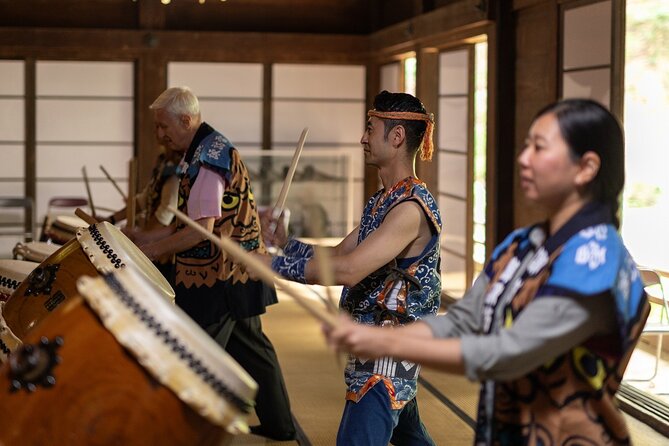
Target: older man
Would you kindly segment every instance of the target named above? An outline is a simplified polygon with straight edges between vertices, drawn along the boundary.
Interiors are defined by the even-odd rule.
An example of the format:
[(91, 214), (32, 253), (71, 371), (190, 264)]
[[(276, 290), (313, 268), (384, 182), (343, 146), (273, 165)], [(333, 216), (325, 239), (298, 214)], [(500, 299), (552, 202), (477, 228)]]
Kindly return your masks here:
[[(277, 440), (294, 439), (295, 433), (288, 396), (273, 345), (263, 332), (259, 315), (265, 312), (265, 307), (277, 302), (275, 290), (261, 282), (250, 278), (243, 267), (192, 228), (177, 222), (169, 227), (131, 235), (149, 258), (156, 259), (168, 254), (175, 254), (175, 282), (176, 303), (211, 335), (260, 385), (256, 401), (256, 412), (261, 425), (252, 427), (252, 432)], [(222, 234), (236, 241), (247, 251), (266, 252), (260, 232), (260, 226), (248, 172), (237, 151), (226, 137), (201, 120), (198, 98), (187, 88), (168, 88), (151, 105), (158, 138), (166, 147), (185, 154), (180, 165), (179, 209), (208, 230), (218, 235)]]

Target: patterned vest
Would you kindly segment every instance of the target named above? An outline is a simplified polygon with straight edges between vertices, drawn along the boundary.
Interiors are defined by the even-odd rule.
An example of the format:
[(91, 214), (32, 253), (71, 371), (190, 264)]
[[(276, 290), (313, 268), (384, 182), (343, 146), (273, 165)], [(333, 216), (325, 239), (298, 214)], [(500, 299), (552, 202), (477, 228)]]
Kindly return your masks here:
[(604, 336), (593, 336), (521, 378), (506, 382), (485, 381), (481, 388), (475, 445), (561, 445), (565, 444), (612, 445), (629, 444), (629, 435), (621, 413), (617, 410), (614, 398), (629, 358), (638, 338), (648, 311), (648, 304), (638, 270), (614, 227), (609, 223), (608, 210), (600, 205), (590, 203), (553, 236), (544, 241), (545, 228), (539, 225), (515, 231), (495, 250), (485, 272), (490, 280), (484, 306), (482, 327), (485, 333), (494, 333), (511, 325), (533, 299), (567, 296), (577, 299), (586, 299), (590, 296), (608, 295), (617, 312), (620, 331)]
[[(417, 320), (427, 315), (436, 314), (439, 307), (441, 290), (439, 236), (441, 229), (441, 218), (434, 199), (423, 183), (412, 176), (401, 181), (390, 189), (378, 191), (367, 203), (359, 226), (358, 245), (379, 227), (390, 210), (402, 202), (413, 201), (421, 206), (432, 229), (433, 238), (418, 258), (396, 259), (368, 276), (351, 288), (344, 288), (339, 304), (359, 322), (371, 325), (398, 325)], [(383, 381), (389, 393), (393, 408), (398, 409), (415, 397), (419, 365), (406, 361), (396, 361), (392, 358), (381, 358), (375, 361), (363, 361), (350, 355), (345, 372), (345, 380), (348, 386), (347, 399), (357, 401), (373, 386)]]
[[(216, 321), (224, 312), (231, 312), (236, 319), (263, 314), (266, 306), (277, 302), (275, 289), (250, 278), (242, 264), (237, 263), (208, 239), (190, 249), (176, 254), (175, 259), (175, 287), (177, 304), (203, 326)], [(221, 217), (214, 222), (214, 235), (223, 235), (235, 241), (246, 250), (267, 253), (261, 234), (258, 215), (248, 172), (237, 151), (226, 137), (203, 122), (179, 168), (182, 174), (179, 192), (179, 210), (187, 214), (187, 201), (200, 169), (204, 165), (218, 173), (225, 179), (226, 186), (221, 203)], [(181, 230), (185, 225), (178, 221), (177, 230)]]

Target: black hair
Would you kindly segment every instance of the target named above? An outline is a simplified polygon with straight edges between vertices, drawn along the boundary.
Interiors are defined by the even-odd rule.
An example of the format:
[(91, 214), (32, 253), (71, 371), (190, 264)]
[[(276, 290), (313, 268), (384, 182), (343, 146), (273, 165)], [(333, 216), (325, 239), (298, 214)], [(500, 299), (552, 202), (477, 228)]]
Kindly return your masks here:
[(588, 99), (565, 99), (549, 105), (538, 112), (533, 121), (546, 114), (552, 113), (556, 116), (561, 134), (569, 147), (571, 156), (575, 160), (580, 159), (586, 152), (591, 151), (597, 154), (601, 161), (600, 168), (592, 182), (588, 186), (588, 190), (594, 200), (608, 206), (611, 212), (613, 223), (617, 229), (620, 224), (618, 216), (619, 200), (625, 181), (624, 134), (622, 126), (613, 114), (598, 102)]
[[(426, 110), (423, 104), (415, 96), (405, 93), (391, 93), (385, 90), (377, 95), (374, 100), (374, 110), (381, 112), (410, 112), (426, 114)], [(420, 120), (384, 119), (384, 137), (386, 140), (390, 132), (395, 126), (400, 125), (405, 128), (407, 146), (410, 154), (415, 154), (420, 147), (427, 127), (427, 122)]]

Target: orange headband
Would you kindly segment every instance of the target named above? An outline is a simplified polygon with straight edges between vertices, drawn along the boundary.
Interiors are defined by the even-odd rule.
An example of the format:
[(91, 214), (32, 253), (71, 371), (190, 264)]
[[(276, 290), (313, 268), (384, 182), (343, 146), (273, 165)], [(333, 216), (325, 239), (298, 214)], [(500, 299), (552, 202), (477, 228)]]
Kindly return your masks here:
[(421, 152), (421, 160), (431, 160), (433, 151), (433, 145), (432, 138), (434, 123), (434, 116), (432, 113), (428, 114), (412, 112), (383, 112), (375, 110), (369, 110), (367, 114), (369, 117), (373, 116), (382, 119), (405, 120), (413, 120), (424, 121), (428, 124), (423, 138)]

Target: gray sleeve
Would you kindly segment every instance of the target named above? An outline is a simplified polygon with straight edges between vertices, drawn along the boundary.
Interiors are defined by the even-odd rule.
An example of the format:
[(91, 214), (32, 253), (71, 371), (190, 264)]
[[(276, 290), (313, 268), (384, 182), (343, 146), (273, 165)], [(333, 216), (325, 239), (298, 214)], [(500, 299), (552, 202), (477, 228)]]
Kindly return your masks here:
[(431, 329), (435, 338), (440, 338), (455, 337), (473, 333), (478, 333), (479, 329), (485, 293), (489, 280), (485, 274), (480, 274), (472, 286), (459, 301), (449, 307), (446, 315), (424, 317), (421, 321), (427, 323)]
[(607, 294), (579, 299), (564, 297), (542, 297), (531, 302), (522, 312), (511, 327), (493, 335), (466, 335), (461, 337), (463, 358), (466, 376), (470, 379), (479, 381), (484, 379), (505, 380), (514, 379), (526, 374), (596, 334), (610, 333), (616, 329), (616, 318), (614, 305)]

